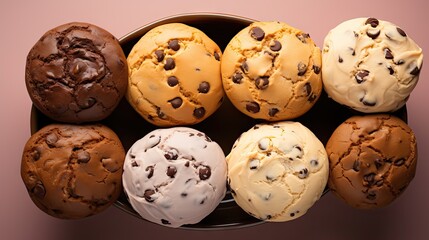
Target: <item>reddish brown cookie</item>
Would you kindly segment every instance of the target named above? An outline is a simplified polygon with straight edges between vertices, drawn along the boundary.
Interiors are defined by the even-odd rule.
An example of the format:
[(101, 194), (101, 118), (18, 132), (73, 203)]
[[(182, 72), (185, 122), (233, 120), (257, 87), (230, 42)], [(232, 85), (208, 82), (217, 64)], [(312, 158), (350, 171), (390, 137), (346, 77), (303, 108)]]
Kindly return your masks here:
[(329, 186), (333, 193), (353, 207), (364, 209), (371, 209), (386, 206), (396, 199), (406, 188), (415, 176), (417, 157), (417, 145), (415, 135), (408, 125), (398, 118), (390, 115), (379, 114), (377, 115), (356, 116), (348, 119), (336, 129), (327, 143), (326, 148), (330, 162), (330, 171)]
[(33, 103), (42, 113), (55, 120), (70, 123), (76, 123), (96, 121), (102, 120), (112, 113), (125, 93), (128, 80), (128, 68), (125, 56), (116, 38), (105, 30), (91, 24), (74, 22), (59, 26), (45, 33), (29, 52), (27, 58), (25, 79), (28, 92)]
[(23, 153), (21, 167), (21, 176), (32, 200), (41, 210), (55, 217), (69, 219), (83, 218), (97, 213), (105, 209), (115, 202), (122, 190), (121, 180), (125, 151), (116, 134), (108, 128), (102, 125), (88, 125), (84, 126), (56, 124), (52, 124), (41, 129), (30, 138), (26, 144)]

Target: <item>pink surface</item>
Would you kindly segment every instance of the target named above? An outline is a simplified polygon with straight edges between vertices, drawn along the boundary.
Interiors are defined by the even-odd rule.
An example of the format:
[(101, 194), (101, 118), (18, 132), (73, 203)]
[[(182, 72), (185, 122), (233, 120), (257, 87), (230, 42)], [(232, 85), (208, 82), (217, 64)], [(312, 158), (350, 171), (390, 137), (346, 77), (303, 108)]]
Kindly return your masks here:
[(283, 223), (268, 223), (253, 227), (234, 230), (209, 232), (182, 230), (175, 230), (152, 224), (133, 217), (114, 207), (96, 216), (81, 220), (68, 221), (55, 219), (43, 213), (31, 202), (19, 174), (21, 152), (25, 143), (30, 135), (29, 122), (31, 102), (27, 94), (24, 82), (24, 72), (26, 56), (29, 50), (44, 32), (58, 25), (72, 21), (85, 21), (101, 26), (119, 38), (129, 32), (152, 21), (175, 14), (194, 12), (215, 12), (239, 15), (254, 19), (283, 21), (310, 33), (320, 47), (327, 32), (342, 21), (352, 18), (371, 16), (396, 23), (426, 51), (429, 49), (429, 37), (427, 29), (429, 2), (424, 0), (414, 1), (313, 1), (296, 1), (292, 2), (280, 1), (232, 1), (222, 0), (206, 2), (202, 1), (134, 1), (116, 1), (112, 3), (76, 0), (65, 3), (42, 1), (0, 1), (0, 12), (2, 35), (0, 47), (0, 100), (1, 114), (0, 121), (1, 131), (2, 173), (0, 177), (1, 193), (0, 202), (0, 227), (1, 239), (154, 239), (176, 238), (181, 239), (216, 239), (228, 237), (242, 239), (266, 239), (270, 238), (305, 239), (313, 238), (326, 239), (427, 239), (429, 208), (429, 192), (427, 186), (429, 179), (429, 130), (426, 125), (428, 113), (428, 94), (424, 91), (429, 89), (429, 68), (423, 67), (418, 84), (407, 105), (409, 124), (417, 136), (419, 151), (419, 160), (415, 179), (402, 196), (389, 206), (380, 210), (366, 211), (352, 209), (329, 194), (324, 197), (304, 216), (294, 221)]

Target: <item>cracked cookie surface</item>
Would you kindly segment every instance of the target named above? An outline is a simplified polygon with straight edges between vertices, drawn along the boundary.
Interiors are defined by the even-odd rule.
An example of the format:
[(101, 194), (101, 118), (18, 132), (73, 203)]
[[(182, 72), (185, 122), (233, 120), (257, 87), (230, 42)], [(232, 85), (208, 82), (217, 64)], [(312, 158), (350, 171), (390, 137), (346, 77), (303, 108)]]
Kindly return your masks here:
[(418, 81), (423, 61), (422, 49), (399, 27), (389, 22), (371, 18), (357, 18), (343, 22), (331, 30), (325, 38), (322, 54), (323, 66), (322, 72), (324, 87), (329, 96), (339, 103), (365, 113), (386, 112), (392, 112), (402, 107), (405, 103)]
[(220, 48), (208, 36), (198, 29), (179, 23), (172, 23), (155, 27), (145, 34), (134, 46), (127, 58), (129, 66), (129, 84), (126, 96), (129, 102), (138, 113), (149, 122), (158, 126), (166, 126), (189, 125), (199, 123), (216, 111), (222, 102), (224, 94), (220, 74), (220, 59), (222, 55)]
[(379, 208), (388, 205), (402, 193), (413, 179), (415, 174), (417, 161), (417, 144), (414, 134), (407, 124), (397, 117), (385, 114), (357, 116), (348, 119), (335, 130), (328, 142), (326, 147), (330, 163), (330, 171), (329, 186), (332, 192), (351, 206), (363, 209)]
[(310, 130), (298, 122), (279, 122), (271, 124), (258, 124), (240, 136), (235, 143), (230, 153), (227, 157), (228, 169), (228, 181), (232, 195), (239, 206), (249, 214), (262, 220), (279, 222), (293, 220), (303, 215), (320, 198), (327, 183), (329, 166), (326, 152), (324, 146)]
[(73, 219), (82, 218), (99, 213), (115, 202), (122, 190), (121, 178), (125, 152), (119, 139), (113, 131), (102, 125), (81, 125), (51, 124), (41, 129), (30, 137), (24, 148), (21, 165), (21, 176), (32, 200), (41, 210), (55, 217), (67, 219)]
[(35, 106), (45, 115), (55, 120), (70, 123), (77, 123), (99, 121), (110, 115), (119, 103), (126, 91), (128, 76), (128, 69), (125, 56), (116, 38), (105, 30), (91, 24), (74, 22), (59, 26), (45, 33), (29, 52), (27, 58), (25, 78), (28, 92)]
[(128, 152), (124, 164), (123, 185), (129, 201), (132, 206), (143, 218), (155, 223), (170, 227), (179, 227), (185, 224), (194, 224), (199, 222), (216, 208), (226, 194), (226, 176), (227, 168), (224, 154), (220, 146), (203, 133), (194, 129), (182, 127), (154, 130), (141, 139), (134, 143)]
[(242, 30), (230, 41), (225, 50), (221, 62), (221, 67), (223, 86), (228, 97), (238, 110), (253, 118), (274, 121), (292, 119), (300, 116), (309, 110), (319, 98), (322, 89), (321, 70), (321, 56), (320, 49), (314, 43), (308, 34), (281, 22), (255, 22)]

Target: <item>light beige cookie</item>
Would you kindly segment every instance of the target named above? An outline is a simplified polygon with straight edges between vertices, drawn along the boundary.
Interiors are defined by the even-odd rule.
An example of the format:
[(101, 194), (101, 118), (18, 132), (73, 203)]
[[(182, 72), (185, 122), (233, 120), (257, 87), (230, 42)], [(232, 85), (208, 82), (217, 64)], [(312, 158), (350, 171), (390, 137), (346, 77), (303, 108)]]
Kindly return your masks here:
[(160, 126), (166, 126), (187, 125), (199, 123), (215, 112), (222, 102), (223, 92), (220, 71), (220, 65), (221, 51), (217, 44), (201, 31), (195, 28), (179, 23), (172, 23), (159, 26), (146, 33), (133, 48), (127, 58), (130, 70), (129, 85), (126, 96), (129, 102), (138, 113), (151, 123)]
[(308, 34), (281, 22), (255, 22), (238, 33), (231, 41), (226, 48), (221, 63), (222, 80), (224, 89), (231, 102), (242, 112), (250, 117), (272, 121), (291, 119), (298, 117), (306, 112), (312, 107), (319, 97), (322, 89), (321, 70), (321, 55), (320, 50), (314, 43)]

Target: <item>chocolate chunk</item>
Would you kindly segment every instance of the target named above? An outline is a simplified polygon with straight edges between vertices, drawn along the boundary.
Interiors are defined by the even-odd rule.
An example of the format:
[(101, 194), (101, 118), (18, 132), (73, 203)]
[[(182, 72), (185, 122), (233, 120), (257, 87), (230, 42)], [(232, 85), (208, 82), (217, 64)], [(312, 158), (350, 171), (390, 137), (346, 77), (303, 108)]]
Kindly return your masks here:
[(39, 181), (40, 182), (37, 182), (35, 186), (31, 189), (31, 191), (36, 197), (41, 199), (44, 198), (44, 197), (46, 193), (45, 187), (44, 187), (43, 183)]
[(220, 56), (218, 52), (214, 52), (214, 56), (217, 61), (220, 61)]
[(307, 168), (303, 168), (303, 169), (299, 171), (298, 176), (300, 179), (303, 179), (308, 177), (309, 173)]
[(378, 19), (374, 18), (368, 18), (365, 23), (365, 24), (369, 24), (372, 26), (370, 27), (376, 28), (379, 24), (379, 23)]
[(144, 193), (144, 197), (146, 201), (151, 202), (155, 201), (153, 200), (151, 196), (156, 193), (155, 192), (153, 189), (146, 189)]
[(166, 175), (172, 178), (174, 178), (177, 172), (177, 171), (176, 167), (172, 166), (168, 166), (166, 174), (168, 174)]
[(237, 84), (241, 83), (243, 77), (241, 73), (235, 73), (232, 78), (232, 81)]
[(312, 91), (312, 88), (310, 83), (308, 81), (304, 86), (305, 92), (308, 98), (308, 95), (309, 97)]
[(246, 61), (242, 63), (241, 66), (241, 70), (245, 73), (249, 72), (248, 71), (248, 65)]
[(175, 97), (177, 98), (174, 98), (168, 101), (172, 106), (175, 109), (179, 108), (182, 105), (183, 101), (180, 97)]
[(273, 51), (277, 51), (281, 50), (282, 46), (280, 42), (276, 40), (275, 39), (271, 45), (270, 44), (270, 49)]
[(174, 40), (170, 40), (168, 43), (168, 47), (173, 50), (176, 51), (177, 51), (181, 48), (180, 47), (179, 43), (177, 39), (173, 39)]
[(168, 77), (167, 82), (170, 87), (176, 86), (178, 83), (179, 82), (177, 77), (173, 76), (169, 76), (171, 77)]
[(270, 117), (273, 117), (280, 111), (276, 108), (270, 108), (268, 113)]
[(164, 219), (161, 219), (161, 223), (165, 225), (170, 225), (171, 224), (168, 220)]
[(201, 93), (206, 93), (210, 90), (210, 86), (209, 82), (204, 81), (200, 83), (199, 86), (198, 91)]
[(400, 28), (398, 27), (396, 28), (398, 32), (401, 36), (406, 37), (407, 36), (406, 33)]
[(136, 161), (132, 161), (131, 164), (132, 167), (139, 167), (139, 166)]
[(269, 77), (267, 76), (261, 76), (263, 77), (259, 77), (255, 80), (255, 84), (257, 88), (262, 90), (267, 88), (269, 84)]
[(355, 172), (359, 172), (360, 170), (360, 161), (359, 160), (355, 160), (353, 164), (353, 169)]
[(50, 147), (55, 147), (55, 144), (58, 140), (58, 136), (54, 133), (49, 134), (46, 138), (46, 144)]
[(401, 166), (405, 163), (405, 159), (403, 158), (396, 160), (394, 163), (395, 166)]
[(149, 172), (147, 176), (148, 180), (149, 179), (153, 176), (154, 172), (154, 166), (147, 166), (145, 170), (145, 171), (149, 171)]
[(395, 71), (394, 70), (392, 67), (393, 66), (387, 66), (388, 71), (389, 69), (389, 74), (392, 75), (393, 75)]
[(253, 27), (250, 31), (250, 33), (251, 37), (258, 41), (260, 41), (264, 38), (265, 34), (263, 30), (261, 28), (257, 27)]
[(321, 69), (319, 66), (313, 65), (313, 70), (315, 74), (319, 74)]
[(343, 62), (343, 58), (342, 60), (341, 56), (338, 57), (338, 62), (341, 63)]
[(31, 156), (34, 161), (35, 161), (39, 160), (41, 155), (40, 150), (36, 148), (37, 149), (35, 149), (31, 152)]
[(253, 113), (258, 113), (260, 111), (260, 107), (258, 103), (254, 102), (250, 102), (246, 104), (246, 110)]
[(203, 166), (199, 168), (199, 178), (202, 180), (206, 180), (210, 178), (211, 174), (211, 170), (209, 166)]
[(366, 35), (372, 39), (376, 39), (380, 34), (380, 30), (372, 31), (368, 30), (366, 33), (368, 34)]
[(171, 70), (175, 68), (175, 62), (173, 58), (167, 58), (164, 67), (165, 70)]
[(366, 79), (365, 79), (369, 74), (370, 72), (367, 70), (358, 70), (356, 74), (355, 73), (355, 78), (357, 83), (360, 84), (366, 81)]
[(203, 107), (198, 107), (200, 108), (195, 108), (193, 112), (193, 116), (198, 119), (202, 118), (205, 114), (205, 108)]
[(307, 65), (301, 62), (300, 62), (297, 67), (298, 69), (298, 76), (302, 76), (306, 73), (307, 69)]
[(90, 158), (90, 154), (86, 151), (82, 151), (77, 154), (77, 159), (78, 163), (85, 163), (89, 162)]
[(159, 62), (163, 61), (164, 57), (164, 51), (162, 50), (156, 50), (155, 53), (158, 63)]
[(415, 76), (419, 75), (420, 71), (420, 69), (416, 66), (410, 73), (410, 74)]
[(392, 54), (391, 50), (389, 48), (385, 48), (384, 50), (385, 58), (388, 59), (393, 59), (394, 57)]

